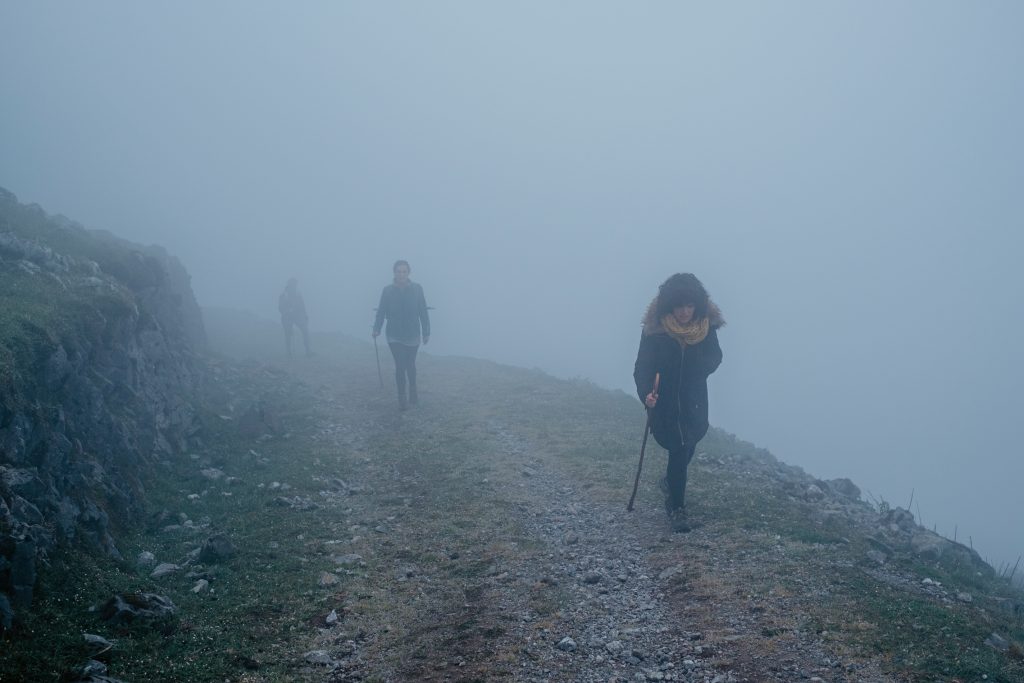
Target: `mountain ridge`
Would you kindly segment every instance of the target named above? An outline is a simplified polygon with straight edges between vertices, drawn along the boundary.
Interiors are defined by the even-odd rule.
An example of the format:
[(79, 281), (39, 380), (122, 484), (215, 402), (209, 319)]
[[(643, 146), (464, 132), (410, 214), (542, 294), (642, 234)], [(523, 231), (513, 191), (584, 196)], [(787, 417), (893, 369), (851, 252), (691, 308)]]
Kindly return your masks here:
[(1022, 680), (1022, 597), (970, 548), (922, 528), (908, 510), (865, 502), (849, 479), (823, 481), (724, 431), (711, 429), (692, 464), (692, 534), (669, 534), (656, 485), (664, 455), (651, 444), (635, 513), (624, 512), (644, 419), (639, 401), (625, 393), (484, 360), (421, 355), (421, 408), (403, 414), (379, 383), (372, 345), (349, 337), (315, 334), (313, 358), (286, 359), (277, 324), (182, 303), (188, 276), (154, 252), (47, 217), (39, 208), (12, 206), (9, 192), (0, 204), (0, 267), (4, 398), (0, 419), (0, 583), (5, 630), (0, 669), (22, 680), (270, 680), (518, 680), (833, 681)]

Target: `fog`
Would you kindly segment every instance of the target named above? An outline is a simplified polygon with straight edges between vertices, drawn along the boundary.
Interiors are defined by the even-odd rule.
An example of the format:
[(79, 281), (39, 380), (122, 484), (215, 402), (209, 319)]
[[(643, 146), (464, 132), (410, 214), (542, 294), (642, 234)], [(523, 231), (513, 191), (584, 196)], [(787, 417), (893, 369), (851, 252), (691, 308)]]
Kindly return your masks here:
[(433, 309), (430, 352), (488, 358), (630, 391), (642, 312), (663, 279), (677, 270), (697, 273), (725, 314), (724, 363), (710, 381), (712, 423), (822, 478), (848, 476), (878, 500), (913, 508), (927, 526), (969, 542), (996, 566), (1024, 552), (1020, 496), (1024, 473), (1020, 350), (1024, 345), (1024, 278), (1020, 273), (1024, 211), (1024, 4), (921, 1), (898, 3), (309, 3), (3, 3), (0, 7), (0, 184), (28, 202), (133, 240), (163, 245), (186, 264), (201, 305), (244, 308), (272, 318), (287, 277), (298, 277), (314, 329), (337, 330), (368, 339), (374, 307), (395, 259), (407, 258)]

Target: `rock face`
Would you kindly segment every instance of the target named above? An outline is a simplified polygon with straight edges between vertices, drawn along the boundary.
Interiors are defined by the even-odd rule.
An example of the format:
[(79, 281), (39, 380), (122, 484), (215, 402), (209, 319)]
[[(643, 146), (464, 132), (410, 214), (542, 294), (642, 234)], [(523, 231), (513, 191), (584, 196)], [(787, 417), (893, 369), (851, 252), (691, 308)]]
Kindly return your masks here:
[(141, 509), (140, 472), (158, 458), (170, 457), (187, 448), (198, 430), (193, 401), (201, 378), (199, 354), (206, 346), (201, 317), (184, 268), (161, 248), (133, 245), (103, 233), (89, 231), (61, 217), (48, 216), (38, 207), (19, 204), (13, 195), (0, 188), (0, 304), (5, 312), (0, 322), (0, 593), (18, 611), (31, 605), (37, 559), (56, 543), (73, 539), (118, 557), (117, 541), (111, 534), (111, 517), (129, 520)]

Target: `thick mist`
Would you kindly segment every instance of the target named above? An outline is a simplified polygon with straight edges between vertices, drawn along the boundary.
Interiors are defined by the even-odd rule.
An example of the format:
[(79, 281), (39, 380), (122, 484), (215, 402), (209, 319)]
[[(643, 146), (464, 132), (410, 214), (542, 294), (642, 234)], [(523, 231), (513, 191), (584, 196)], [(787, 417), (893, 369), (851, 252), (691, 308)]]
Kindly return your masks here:
[(927, 526), (972, 544), (996, 566), (1024, 552), (1019, 490), (1023, 475), (1019, 348), (1024, 346), (1024, 281), (1017, 263), (1024, 246), (1024, 45), (1019, 39), (1024, 7), (1016, 3), (783, 3), (700, 7), (675, 3), (352, 3), (80, 4), (43, 2), (0, 6), (0, 186), (91, 227), (167, 247), (188, 267), (201, 305), (243, 307), (274, 318), (277, 298), (289, 276), (298, 277), (314, 328), (340, 330), (368, 340), (373, 308), (397, 258), (408, 259), (434, 310), (430, 352), (490, 358), (629, 391), (641, 316), (660, 282), (676, 270), (700, 276), (730, 323), (720, 334), (726, 360), (710, 381), (712, 422), (823, 478), (848, 476), (879, 500), (913, 508)]

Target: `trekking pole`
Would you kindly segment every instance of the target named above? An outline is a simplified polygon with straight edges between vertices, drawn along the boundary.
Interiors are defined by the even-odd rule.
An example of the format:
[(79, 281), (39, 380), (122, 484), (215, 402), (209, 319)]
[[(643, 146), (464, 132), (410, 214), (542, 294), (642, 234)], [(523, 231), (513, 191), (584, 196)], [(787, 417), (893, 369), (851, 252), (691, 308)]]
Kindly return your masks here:
[[(633, 509), (635, 497), (637, 493), (639, 480), (641, 475), (645, 449), (651, 425), (651, 410), (648, 406), (646, 409), (647, 414), (646, 421), (640, 453), (638, 467), (631, 496), (627, 505), (627, 512), (631, 512)], [(660, 379), (660, 373), (656, 373), (652, 393), (656, 398), (657, 396)]]
[(381, 390), (384, 390), (384, 385), (380, 362), (379, 352), (379, 348), (377, 342), (377, 338), (375, 335), (373, 338), (378, 374), (380, 385)]

